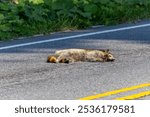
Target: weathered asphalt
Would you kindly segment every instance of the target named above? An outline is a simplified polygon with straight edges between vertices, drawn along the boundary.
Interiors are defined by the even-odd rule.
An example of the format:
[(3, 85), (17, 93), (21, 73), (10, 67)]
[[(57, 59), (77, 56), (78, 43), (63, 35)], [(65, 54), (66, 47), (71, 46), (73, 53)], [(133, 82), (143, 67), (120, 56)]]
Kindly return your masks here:
[[(132, 86), (145, 83), (150, 83), (150, 26), (145, 27), (120, 31), (81, 37), (65, 40), (51, 42), (26, 46), (1, 50), (0, 51), (0, 99), (66, 99), (78, 99), (82, 97), (98, 94), (118, 89)], [(56, 64), (46, 63), (46, 59), (48, 55), (53, 53), (56, 50), (63, 49), (65, 48), (81, 48), (104, 49), (109, 48), (115, 56), (116, 60), (115, 62), (101, 63), (96, 63), (80, 62), (72, 64)], [(6, 42), (0, 42), (0, 48), (6, 46), (49, 39), (64, 37), (86, 33), (107, 30), (120, 28), (130, 26), (145, 24), (150, 24), (150, 21), (142, 21), (132, 24), (123, 24), (115, 26), (106, 26), (95, 28), (90, 28), (86, 30), (80, 31), (56, 33), (49, 35), (45, 36), (31, 37), (26, 39), (14, 40)], [(120, 94), (104, 98), (102, 99), (111, 99), (144, 91), (149, 91), (150, 87), (140, 89)], [(142, 98), (140, 99), (150, 99), (150, 95)]]

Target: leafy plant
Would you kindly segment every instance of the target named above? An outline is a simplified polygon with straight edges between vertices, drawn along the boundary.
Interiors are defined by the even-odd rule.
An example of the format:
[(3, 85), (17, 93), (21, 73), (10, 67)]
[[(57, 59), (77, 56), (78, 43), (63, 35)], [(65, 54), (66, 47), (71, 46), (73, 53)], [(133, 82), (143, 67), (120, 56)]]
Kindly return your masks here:
[(15, 3), (10, 0), (4, 1), (6, 0), (0, 0), (0, 40), (15, 38), (22, 36), (26, 36), (30, 35), (39, 34), (41, 33), (46, 34), (51, 32), (69, 29), (84, 28), (85, 28), (91, 25), (103, 24), (108, 25), (112, 24), (116, 24), (124, 22), (128, 22), (140, 19), (146, 18), (150, 18), (150, 0), (19, 0)]

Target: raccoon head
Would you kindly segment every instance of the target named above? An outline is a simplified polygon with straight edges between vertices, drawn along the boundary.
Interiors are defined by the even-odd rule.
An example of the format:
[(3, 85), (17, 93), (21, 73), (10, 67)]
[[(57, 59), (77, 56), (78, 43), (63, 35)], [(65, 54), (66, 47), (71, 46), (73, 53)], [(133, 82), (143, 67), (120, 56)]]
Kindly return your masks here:
[(109, 63), (109, 61), (113, 62), (115, 59), (112, 54), (109, 53), (107, 56), (107, 60)]
[(107, 51), (104, 51), (104, 61), (111, 62), (113, 62), (115, 59), (111, 53), (110, 54), (109, 50), (105, 50)]

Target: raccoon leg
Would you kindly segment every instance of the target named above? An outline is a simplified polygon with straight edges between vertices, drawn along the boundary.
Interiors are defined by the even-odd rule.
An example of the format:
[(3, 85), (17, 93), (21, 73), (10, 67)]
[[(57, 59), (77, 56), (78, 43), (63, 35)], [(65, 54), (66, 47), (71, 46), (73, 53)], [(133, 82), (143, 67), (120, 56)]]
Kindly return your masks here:
[(58, 62), (61, 63), (69, 63), (69, 60), (65, 58), (60, 59)]
[(75, 62), (73, 58), (66, 58), (68, 57), (64, 58), (58, 59), (58, 62), (61, 63), (74, 63)]
[(49, 57), (48, 55), (47, 62), (54, 63), (69, 63), (69, 59), (66, 58), (61, 56), (55, 55), (50, 55)]
[(57, 61), (58, 56), (56, 55), (51, 55), (47, 57), (47, 62), (54, 63), (58, 62)]
[(73, 63), (76, 62), (75, 59), (74, 59), (70, 57), (71, 58), (68, 58), (69, 63)]
[(60, 63), (71, 63), (75, 62), (75, 60), (67, 54), (63, 54), (61, 55), (57, 58), (57, 62)]
[(104, 59), (102, 58), (98, 58), (97, 57), (96, 62), (104, 62)]

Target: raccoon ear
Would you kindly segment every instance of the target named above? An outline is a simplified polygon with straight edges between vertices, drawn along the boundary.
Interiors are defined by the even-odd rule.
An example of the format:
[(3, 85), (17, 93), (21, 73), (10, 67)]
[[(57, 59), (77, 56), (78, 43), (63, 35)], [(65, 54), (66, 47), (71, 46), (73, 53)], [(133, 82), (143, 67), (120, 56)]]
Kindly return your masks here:
[(105, 52), (107, 53), (111, 50), (108, 49), (106, 49)]
[(107, 49), (106, 52), (109, 52), (109, 49)]

